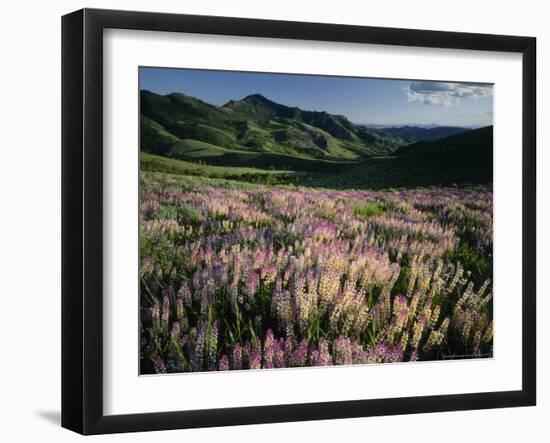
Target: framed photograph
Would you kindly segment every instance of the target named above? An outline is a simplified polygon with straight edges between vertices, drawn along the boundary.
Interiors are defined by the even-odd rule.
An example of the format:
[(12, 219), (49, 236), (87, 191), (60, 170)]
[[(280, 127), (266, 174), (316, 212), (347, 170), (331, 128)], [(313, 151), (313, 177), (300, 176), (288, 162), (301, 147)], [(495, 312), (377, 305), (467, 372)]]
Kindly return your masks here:
[(93, 434), (536, 405), (535, 271), (536, 246), (535, 117), (535, 38), (233, 18), (84, 9), (62, 17), (62, 201), (62, 426), (83, 434)]

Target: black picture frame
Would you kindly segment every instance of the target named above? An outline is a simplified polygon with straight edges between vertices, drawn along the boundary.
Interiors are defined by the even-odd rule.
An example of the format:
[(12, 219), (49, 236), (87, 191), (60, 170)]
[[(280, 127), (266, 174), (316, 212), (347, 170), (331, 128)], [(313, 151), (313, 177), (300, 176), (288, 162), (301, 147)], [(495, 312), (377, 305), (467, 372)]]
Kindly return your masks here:
[[(536, 399), (536, 79), (536, 38), (525, 37), (371, 27), (173, 14), (85, 9), (63, 16), (62, 21), (62, 426), (83, 434), (95, 434), (340, 418), (525, 406), (535, 405)], [(522, 390), (511, 391), (311, 403), (121, 415), (103, 415), (102, 273), (103, 261), (103, 150), (102, 146), (103, 128), (103, 31), (107, 28), (325, 41), (508, 52), (522, 54), (523, 73), (522, 122), (523, 183), (522, 218)]]

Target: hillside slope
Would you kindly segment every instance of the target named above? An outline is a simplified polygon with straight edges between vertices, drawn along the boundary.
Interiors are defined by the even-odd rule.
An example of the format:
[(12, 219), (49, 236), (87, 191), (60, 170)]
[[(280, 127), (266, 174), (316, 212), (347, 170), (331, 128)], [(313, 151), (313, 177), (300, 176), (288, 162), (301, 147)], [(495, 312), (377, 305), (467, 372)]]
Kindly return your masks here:
[[(205, 162), (209, 164), (224, 164), (229, 153), (232, 162), (240, 162), (232, 166), (255, 166), (254, 162), (266, 154), (261, 160), (262, 165), (268, 163), (271, 157), (278, 160), (270, 167), (284, 167), (283, 159), (322, 160), (337, 162), (357, 162), (374, 155), (386, 155), (404, 143), (385, 132), (356, 125), (345, 117), (324, 112), (306, 111), (276, 103), (258, 94), (248, 96), (241, 100), (232, 100), (220, 107), (180, 93), (160, 95), (142, 89), (141, 94), (141, 149), (145, 152), (184, 160)], [(285, 166), (293, 167), (295, 160)], [(202, 143), (200, 152), (195, 148)]]
[(493, 127), (490, 126), (429, 142), (420, 142), (397, 149), (392, 156), (370, 158), (364, 162), (332, 177), (313, 180), (308, 184), (315, 186), (346, 188), (374, 188), (397, 187), (479, 184), (493, 182)]

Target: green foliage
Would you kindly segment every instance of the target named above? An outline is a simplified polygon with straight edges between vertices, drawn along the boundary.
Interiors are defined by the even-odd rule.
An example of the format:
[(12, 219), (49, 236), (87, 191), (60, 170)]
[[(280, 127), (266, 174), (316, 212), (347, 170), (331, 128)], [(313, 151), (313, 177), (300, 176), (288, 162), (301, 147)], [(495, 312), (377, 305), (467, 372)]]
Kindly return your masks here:
[(371, 201), (358, 204), (353, 208), (353, 213), (355, 217), (361, 219), (365, 219), (372, 216), (378, 216), (383, 214), (386, 212), (384, 208), (381, 203), (374, 201)]
[(169, 153), (171, 147), (179, 141), (179, 139), (173, 135), (167, 132), (165, 128), (160, 124), (142, 116), (141, 119), (141, 130), (140, 135), (141, 145), (141, 149), (146, 152), (156, 153), (160, 155), (165, 155)]
[(156, 218), (161, 219), (172, 219), (177, 221), (181, 225), (198, 225), (201, 220), (200, 215), (197, 209), (191, 205), (185, 204), (179, 204), (177, 205), (170, 205), (162, 206), (156, 214)]
[(296, 173), (290, 171), (268, 170), (264, 170), (252, 168), (245, 168), (213, 166), (183, 161), (142, 153), (141, 156), (141, 171), (173, 174), (191, 176), (206, 177), (218, 179), (235, 180), (246, 182), (262, 184), (269, 184), (286, 183), (292, 180), (292, 176), (296, 176)]
[(491, 275), (492, 271), (492, 255), (484, 255), (479, 252), (467, 244), (461, 244), (458, 248), (450, 252), (446, 255), (446, 259), (451, 262), (457, 262), (462, 264), (464, 268), (472, 273), (477, 282), (481, 282), (486, 275)]

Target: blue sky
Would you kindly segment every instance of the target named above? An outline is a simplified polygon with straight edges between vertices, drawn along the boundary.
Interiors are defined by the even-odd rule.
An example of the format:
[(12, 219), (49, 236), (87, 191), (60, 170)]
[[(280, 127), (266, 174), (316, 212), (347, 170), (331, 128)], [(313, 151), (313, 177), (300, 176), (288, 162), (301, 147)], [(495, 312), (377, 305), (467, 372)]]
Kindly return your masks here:
[(464, 126), (481, 126), (493, 124), (493, 86), (486, 84), (399, 80), (302, 75), (276, 74), (158, 68), (140, 68), (140, 88), (161, 94), (179, 92), (196, 97), (210, 104), (222, 105), (231, 99), (237, 100), (258, 92), (273, 101), (289, 106), (296, 106), (306, 110), (313, 110), (345, 115), (353, 122), (367, 124), (430, 124)]

